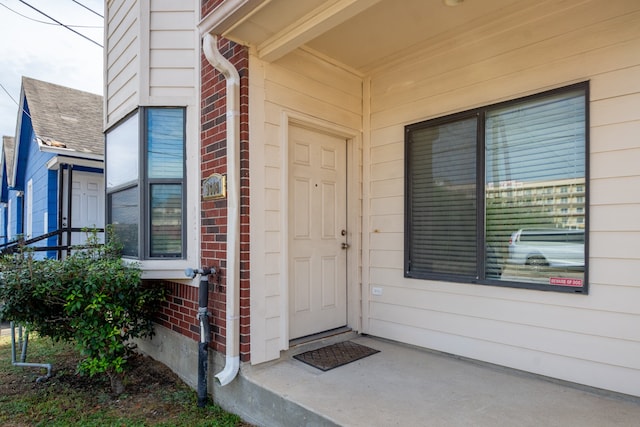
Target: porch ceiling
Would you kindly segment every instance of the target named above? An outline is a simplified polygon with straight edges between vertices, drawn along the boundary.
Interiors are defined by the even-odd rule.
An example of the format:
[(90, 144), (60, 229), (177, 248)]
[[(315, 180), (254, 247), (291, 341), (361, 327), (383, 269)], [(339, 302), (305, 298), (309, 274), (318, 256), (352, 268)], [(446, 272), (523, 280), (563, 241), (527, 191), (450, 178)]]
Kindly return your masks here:
[(200, 23), (201, 33), (211, 32), (244, 44), (256, 46), (259, 57), (271, 62), (304, 45), (360, 73), (367, 74), (395, 58), (405, 57), (408, 52), (463, 37), (472, 32), (491, 27), (492, 23), (504, 23), (509, 16), (527, 9), (531, 9), (531, 16), (542, 16), (548, 5), (560, 3), (556, 0), (457, 0), (458, 6), (447, 6), (443, 0), (227, 0)]

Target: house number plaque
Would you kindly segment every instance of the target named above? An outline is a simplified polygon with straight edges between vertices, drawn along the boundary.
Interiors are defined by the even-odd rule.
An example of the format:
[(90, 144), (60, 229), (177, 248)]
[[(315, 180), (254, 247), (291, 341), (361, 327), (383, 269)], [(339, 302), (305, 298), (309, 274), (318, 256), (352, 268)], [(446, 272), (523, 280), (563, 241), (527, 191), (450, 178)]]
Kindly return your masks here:
[(218, 174), (216, 173), (211, 175), (205, 179), (202, 185), (202, 197), (204, 200), (226, 198), (226, 175)]

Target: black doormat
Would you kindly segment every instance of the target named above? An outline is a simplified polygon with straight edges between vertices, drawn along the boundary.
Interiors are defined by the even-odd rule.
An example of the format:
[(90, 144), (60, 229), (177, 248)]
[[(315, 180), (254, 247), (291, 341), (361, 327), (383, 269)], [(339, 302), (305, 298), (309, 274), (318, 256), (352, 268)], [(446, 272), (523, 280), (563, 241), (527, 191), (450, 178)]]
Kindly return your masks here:
[(378, 350), (371, 348), (349, 341), (344, 341), (314, 350), (309, 351), (293, 356), (294, 358), (323, 371), (327, 371), (332, 369), (366, 357), (379, 352)]

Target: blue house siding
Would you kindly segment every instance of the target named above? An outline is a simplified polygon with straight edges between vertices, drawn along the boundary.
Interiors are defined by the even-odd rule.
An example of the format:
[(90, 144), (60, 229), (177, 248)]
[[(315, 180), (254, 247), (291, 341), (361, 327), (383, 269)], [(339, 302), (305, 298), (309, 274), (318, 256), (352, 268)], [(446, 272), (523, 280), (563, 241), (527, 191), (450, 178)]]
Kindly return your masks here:
[[(27, 101), (23, 105), (26, 111), (22, 114), (17, 146), (18, 150), (15, 174), (16, 179), (10, 195), (12, 202), (12, 211), (10, 215), (11, 223), (10, 222), (12, 241), (20, 235), (26, 238), (31, 238), (39, 236), (55, 228), (49, 228), (51, 221), (48, 217), (53, 214), (53, 221), (57, 221), (57, 172), (48, 170), (45, 164), (56, 155), (41, 151), (38, 146), (36, 135), (33, 129)], [(28, 202), (31, 198), (31, 236), (25, 236), (28, 226), (26, 222), (28, 218)], [(56, 239), (49, 239), (32, 245), (41, 247), (56, 243)], [(28, 184), (31, 180), (31, 195), (29, 195)], [(37, 257), (44, 257), (45, 253), (36, 253)], [(22, 198), (18, 196), (18, 192), (23, 192)]]
[(4, 205), (0, 205), (0, 245), (6, 244), (8, 240), (7, 239), (7, 207)]
[(21, 118), (21, 125), (17, 137), (16, 146), (18, 151), (17, 160), (14, 167), (15, 181), (12, 188), (14, 190), (23, 191), (26, 184), (25, 173), (32, 140), (35, 136), (27, 103), (25, 102), (23, 107), (24, 111)]
[(1, 175), (0, 196), (0, 203), (6, 203), (8, 200), (8, 181), (6, 165), (4, 161), (3, 161), (1, 165), (2, 167)]
[(0, 196), (0, 245), (7, 243), (7, 210), (8, 194), (9, 192), (8, 187), (6, 163), (6, 159), (4, 159), (4, 153), (0, 153), (0, 157), (2, 158), (1, 168), (2, 167), (1, 173)]
[(10, 191), (9, 196), (7, 212), (8, 218), (7, 227), (9, 240), (15, 240), (18, 236), (23, 234), (22, 202), (23, 198), (18, 196), (18, 191)]
[[(58, 171), (48, 171), (48, 181), (46, 189), (47, 195), (47, 212), (48, 210), (47, 224), (44, 224), (44, 231), (45, 233), (53, 231), (58, 228), (58, 185), (59, 187)], [(57, 245), (57, 235), (46, 240), (46, 246), (53, 246)], [(57, 251), (47, 251), (47, 258), (55, 258), (57, 255)]]
[[(32, 220), (31, 238), (45, 234), (48, 230), (45, 226), (45, 214), (50, 215), (51, 211), (56, 212), (56, 202), (54, 198), (52, 211), (50, 209), (49, 196), (50, 172), (46, 167), (47, 162), (55, 156), (50, 153), (40, 151), (33, 131), (28, 148), (28, 154), (27, 161), (23, 164), (25, 169), (23, 185), (25, 190), (24, 200), (25, 206), (25, 221), (28, 216), (27, 208), (28, 210), (27, 201), (29, 197), (27, 185), (31, 180), (32, 186), (32, 204), (31, 208)], [(42, 241), (33, 245), (41, 247), (47, 246), (47, 241)], [(57, 181), (53, 179), (54, 183), (53, 191), (57, 192)], [(25, 223), (25, 230), (29, 226)]]
[(26, 182), (25, 178), (26, 170), (25, 166), (29, 155), (31, 140), (34, 136), (28, 105), (25, 102), (23, 106), (23, 112), (20, 118), (21, 124), (16, 140), (17, 157), (16, 157), (14, 174), (15, 178), (9, 177), (9, 181), (11, 185), (8, 197), (9, 202), (8, 211), (8, 235), (12, 241), (24, 235), (24, 193)]

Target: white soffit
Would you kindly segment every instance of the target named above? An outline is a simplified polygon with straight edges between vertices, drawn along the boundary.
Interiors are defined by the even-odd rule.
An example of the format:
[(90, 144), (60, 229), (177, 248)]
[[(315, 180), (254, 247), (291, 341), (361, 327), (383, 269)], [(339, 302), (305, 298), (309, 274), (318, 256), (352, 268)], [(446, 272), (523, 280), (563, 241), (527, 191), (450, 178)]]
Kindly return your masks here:
[[(367, 72), (383, 66), (396, 57), (406, 57), (407, 53), (430, 46), (450, 44), (456, 40), (467, 41), (471, 38), (475, 40), (500, 28), (517, 25), (519, 19), (535, 20), (547, 13), (547, 9), (561, 7), (556, 0), (466, 0), (455, 7), (449, 7), (441, 0), (227, 0), (203, 19), (199, 26), (201, 34), (210, 33), (222, 36), (242, 44), (254, 46), (260, 58), (271, 62), (298, 48), (303, 46), (359, 72)], [(571, 7), (581, 0), (570, 0), (565, 7)]]
[(340, 0), (336, 2), (328, 2), (324, 3), (289, 25), (274, 35), (258, 45), (258, 56), (267, 61), (274, 61), (311, 40), (343, 23), (379, 2), (381, 0)]
[(220, 35), (243, 44), (257, 45), (259, 57), (268, 61), (274, 61), (330, 29), (341, 24), (382, 0), (306, 0), (302, 1), (282, 0), (228, 0), (215, 9), (200, 22), (199, 29), (201, 35), (208, 33)]
[(197, 25), (201, 36), (210, 33), (217, 35), (223, 35), (247, 20), (250, 16), (262, 7), (268, 4), (272, 0), (228, 0), (223, 2), (211, 12)]

